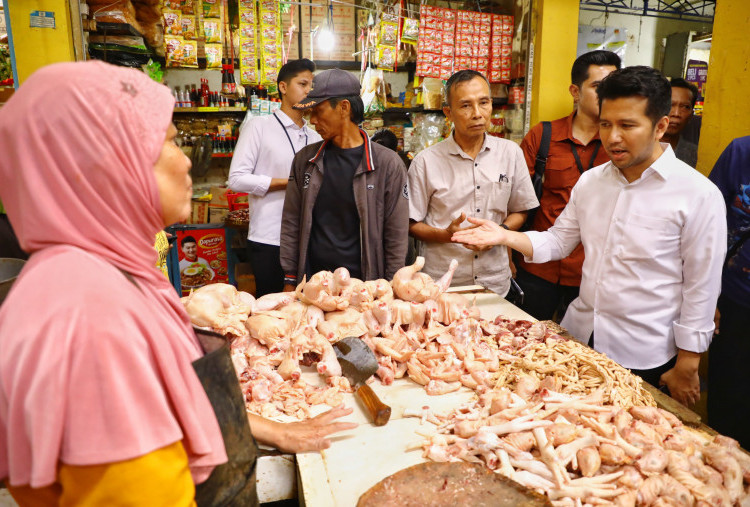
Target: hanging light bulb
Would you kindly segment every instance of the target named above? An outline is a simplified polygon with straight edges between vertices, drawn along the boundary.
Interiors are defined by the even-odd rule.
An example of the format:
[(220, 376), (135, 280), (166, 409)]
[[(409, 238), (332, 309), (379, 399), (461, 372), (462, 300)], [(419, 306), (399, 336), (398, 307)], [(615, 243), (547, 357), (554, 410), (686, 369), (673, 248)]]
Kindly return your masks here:
[(321, 51), (328, 53), (332, 51), (335, 45), (335, 39), (333, 34), (329, 28), (325, 26), (319, 33), (317, 37), (318, 41), (318, 46)]

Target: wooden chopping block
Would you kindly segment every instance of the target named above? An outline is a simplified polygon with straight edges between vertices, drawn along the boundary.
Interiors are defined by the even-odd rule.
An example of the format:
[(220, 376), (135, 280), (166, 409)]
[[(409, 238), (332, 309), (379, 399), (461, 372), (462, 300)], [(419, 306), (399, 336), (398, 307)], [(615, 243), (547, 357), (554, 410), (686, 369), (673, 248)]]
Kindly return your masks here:
[(501, 475), (494, 473), (482, 465), (463, 462), (440, 463), (436, 462), (426, 462), (406, 468), (384, 479), (364, 493), (357, 502), (357, 507), (454, 507), (458, 505), (470, 505), (474, 507), (506, 507), (517, 506), (526, 507), (551, 506), (549, 499)]

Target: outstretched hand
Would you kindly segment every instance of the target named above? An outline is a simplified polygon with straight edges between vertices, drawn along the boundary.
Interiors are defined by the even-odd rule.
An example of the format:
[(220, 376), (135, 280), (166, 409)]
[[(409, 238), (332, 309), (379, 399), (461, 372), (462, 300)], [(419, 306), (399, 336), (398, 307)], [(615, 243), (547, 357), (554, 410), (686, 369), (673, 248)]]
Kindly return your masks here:
[(351, 429), (358, 427), (357, 423), (349, 422), (333, 422), (339, 418), (351, 414), (353, 410), (349, 408), (345, 408), (343, 404), (308, 420), (294, 423), (279, 424), (280, 432), (276, 447), (283, 452), (294, 453), (313, 451), (319, 451), (330, 447), (331, 442), (328, 436), (334, 433)]
[(463, 243), (465, 245), (471, 245), (477, 247), (489, 248), (496, 245), (503, 244), (506, 240), (506, 230), (493, 221), (484, 219), (469, 217), (468, 221), (475, 225), (468, 228), (458, 230), (454, 232), (451, 238), (453, 242)]

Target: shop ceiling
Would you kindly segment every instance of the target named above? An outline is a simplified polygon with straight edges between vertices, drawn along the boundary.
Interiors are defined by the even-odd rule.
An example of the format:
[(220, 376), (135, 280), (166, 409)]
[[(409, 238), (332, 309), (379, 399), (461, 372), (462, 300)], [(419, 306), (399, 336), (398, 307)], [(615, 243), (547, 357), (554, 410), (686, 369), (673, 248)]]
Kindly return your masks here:
[(583, 10), (617, 13), (634, 14), (645, 16), (672, 19), (682, 19), (696, 21), (712, 22), (717, 0), (581, 0), (580, 7)]

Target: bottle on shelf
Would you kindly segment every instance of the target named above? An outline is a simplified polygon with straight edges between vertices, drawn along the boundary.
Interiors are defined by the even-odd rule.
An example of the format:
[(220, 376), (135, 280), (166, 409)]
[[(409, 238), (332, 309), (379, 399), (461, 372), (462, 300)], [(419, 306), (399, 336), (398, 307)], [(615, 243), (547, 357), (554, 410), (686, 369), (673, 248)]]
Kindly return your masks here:
[(200, 92), (201, 96), (200, 105), (203, 107), (208, 107), (210, 103), (209, 95), (208, 80), (207, 78), (201, 78), (201, 88)]
[(193, 84), (191, 89), (190, 91), (190, 95), (191, 107), (198, 107), (199, 105), (199, 94), (196, 88), (196, 84)]
[(251, 91), (250, 100), (250, 107), (251, 111), (254, 116), (258, 116), (260, 113), (260, 97), (258, 93), (258, 87), (252, 87)]

